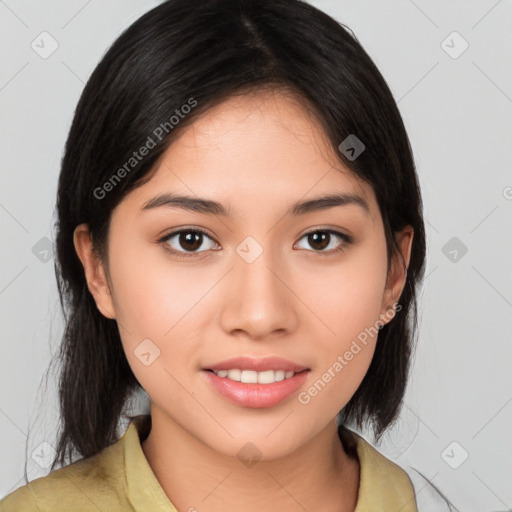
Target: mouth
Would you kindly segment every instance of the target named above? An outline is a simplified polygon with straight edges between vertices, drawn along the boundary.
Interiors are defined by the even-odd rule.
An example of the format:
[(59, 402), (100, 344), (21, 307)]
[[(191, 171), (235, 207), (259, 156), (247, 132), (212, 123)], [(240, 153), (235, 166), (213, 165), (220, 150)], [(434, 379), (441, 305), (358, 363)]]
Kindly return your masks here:
[(218, 394), (236, 405), (251, 408), (271, 408), (290, 398), (306, 383), (311, 369), (307, 367), (279, 357), (272, 356), (264, 358), (258, 358), (242, 356), (214, 363), (201, 369), (208, 385)]

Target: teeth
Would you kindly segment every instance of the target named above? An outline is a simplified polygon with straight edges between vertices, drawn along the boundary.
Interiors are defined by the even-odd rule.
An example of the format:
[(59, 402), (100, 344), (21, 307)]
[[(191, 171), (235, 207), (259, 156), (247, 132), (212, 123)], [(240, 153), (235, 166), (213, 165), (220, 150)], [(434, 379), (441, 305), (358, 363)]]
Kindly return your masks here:
[[(258, 372), (254, 371), (246, 370), (242, 370), (241, 373), (240, 382), (247, 383), (258, 383)], [(228, 371), (228, 379), (230, 375)]]
[(278, 371), (270, 370), (259, 372), (249, 370), (231, 369), (229, 370), (214, 370), (214, 373), (220, 377), (244, 383), (252, 383), (269, 384), (293, 377), (296, 373), (292, 371), (276, 370)]
[(283, 370), (274, 371), (275, 381), (280, 381), (284, 380), (286, 376), (286, 372)]

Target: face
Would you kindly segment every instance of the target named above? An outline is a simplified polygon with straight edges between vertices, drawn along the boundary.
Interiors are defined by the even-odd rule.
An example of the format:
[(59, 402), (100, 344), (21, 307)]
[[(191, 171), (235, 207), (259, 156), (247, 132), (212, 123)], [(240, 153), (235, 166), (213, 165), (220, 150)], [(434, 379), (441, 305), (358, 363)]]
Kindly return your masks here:
[[(75, 231), (75, 245), (86, 270), (89, 287), (102, 314), (117, 320), (126, 356), (134, 374), (165, 418), (217, 452), (233, 455), (249, 440), (268, 458), (278, 457), (300, 448), (334, 422), (335, 417), (356, 391), (370, 364), (377, 340), (375, 327), (392, 319), (386, 307), (398, 300), (405, 278), (398, 269), (387, 274), (386, 243), (382, 220), (372, 188), (339, 163), (314, 117), (292, 98), (275, 92), (232, 98), (210, 110), (182, 132), (161, 158), (150, 181), (126, 195), (112, 214), (108, 245), (108, 289), (104, 265), (90, 263), (84, 225)], [(405, 230), (397, 235), (404, 258), (408, 261), (412, 232)], [(265, 382), (282, 378), (284, 368), (295, 375), (273, 383)], [(189, 196), (196, 204), (177, 201), (176, 196)], [(211, 373), (220, 367), (244, 372)], [(314, 202), (319, 198), (337, 195), (338, 199)], [(221, 363), (240, 356), (250, 360)]]

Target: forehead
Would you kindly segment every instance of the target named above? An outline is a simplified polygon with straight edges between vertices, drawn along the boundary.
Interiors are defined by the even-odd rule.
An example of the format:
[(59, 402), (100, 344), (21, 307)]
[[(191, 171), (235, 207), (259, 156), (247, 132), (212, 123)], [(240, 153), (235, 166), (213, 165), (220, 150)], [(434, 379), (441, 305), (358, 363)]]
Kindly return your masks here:
[(210, 156), (215, 153), (220, 153), (233, 158), (237, 156), (247, 165), (251, 164), (250, 156), (257, 163), (270, 165), (273, 160), (276, 164), (288, 161), (295, 163), (302, 158), (317, 162), (322, 159), (333, 164), (338, 164), (338, 160), (327, 138), (319, 121), (310, 108), (308, 103), (292, 91), (257, 91), (242, 95), (232, 96), (202, 114), (185, 130), (180, 134), (173, 146), (183, 152), (201, 150), (195, 154), (199, 157), (203, 154)]
[(229, 206), (230, 210), (244, 209), (255, 203), (261, 210), (275, 206), (281, 207), (322, 194), (346, 193), (362, 197), (370, 208), (370, 213), (375, 214), (376, 201), (371, 186), (360, 179), (340, 162), (320, 123), (313, 113), (290, 94), (273, 91), (231, 97), (200, 115), (178, 135), (156, 164), (148, 182), (134, 192), (140, 202), (158, 193), (169, 192), (201, 197), (211, 197)]

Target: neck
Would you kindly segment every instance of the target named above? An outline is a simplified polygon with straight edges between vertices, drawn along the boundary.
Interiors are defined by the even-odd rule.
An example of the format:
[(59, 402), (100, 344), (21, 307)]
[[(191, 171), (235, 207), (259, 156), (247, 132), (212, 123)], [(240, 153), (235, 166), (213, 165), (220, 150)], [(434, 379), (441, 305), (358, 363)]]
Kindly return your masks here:
[(274, 511), (300, 511), (309, 510), (337, 512), (353, 512), (356, 506), (359, 483), (359, 464), (356, 458), (349, 457), (343, 447), (334, 421), (299, 450), (277, 459), (242, 463), (239, 458), (217, 452), (183, 429), (152, 402), (151, 407), (152, 426), (148, 437), (140, 444), (151, 468), (165, 493), (176, 508), (183, 511), (226, 512), (243, 510), (247, 512)]

